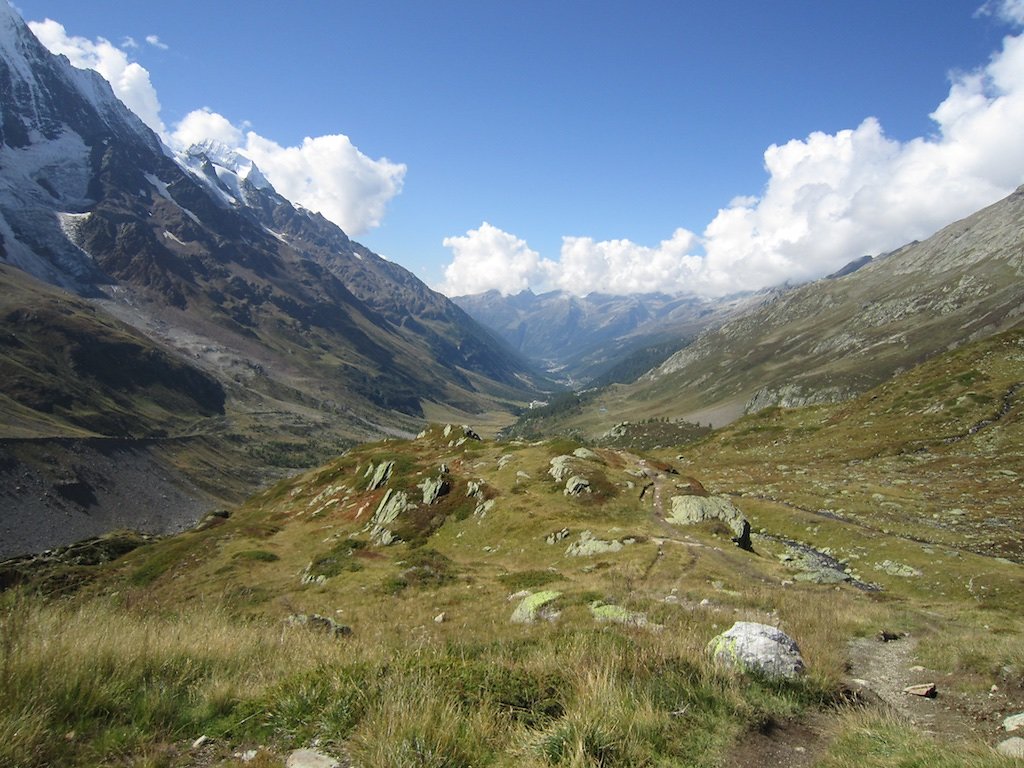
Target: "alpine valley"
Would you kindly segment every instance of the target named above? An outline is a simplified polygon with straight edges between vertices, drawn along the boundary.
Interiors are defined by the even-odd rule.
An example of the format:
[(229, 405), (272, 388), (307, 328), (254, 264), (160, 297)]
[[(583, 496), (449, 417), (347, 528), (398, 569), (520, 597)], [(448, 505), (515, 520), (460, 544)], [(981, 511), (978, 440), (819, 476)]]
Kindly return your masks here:
[(712, 300), (694, 296), (491, 292), (450, 301), (323, 218), (285, 199), (250, 160), (211, 140), (174, 153), (116, 98), (104, 79), (46, 51), (7, 2), (0, 8), (0, 559), (0, 767), (294, 768), (358, 766), (797, 767), (1014, 766), (1024, 747), (1024, 188), (920, 242), (860, 260), (816, 282)]

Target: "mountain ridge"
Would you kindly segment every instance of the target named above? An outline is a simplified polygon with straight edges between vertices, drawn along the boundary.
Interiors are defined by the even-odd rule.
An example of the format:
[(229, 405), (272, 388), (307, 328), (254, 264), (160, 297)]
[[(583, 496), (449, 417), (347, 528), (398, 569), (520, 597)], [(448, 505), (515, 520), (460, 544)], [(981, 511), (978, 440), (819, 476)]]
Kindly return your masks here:
[[(68, 293), (58, 312), (76, 333), (86, 328), (100, 335), (78, 349), (118, 349), (119, 321), (135, 329), (134, 344), (188, 374), (166, 376), (163, 384), (186, 388), (160, 396), (188, 400), (186, 381), (214, 381), (225, 398), (220, 412), (182, 410), (197, 420), (167, 418), (146, 394), (152, 389), (123, 377), (120, 404), (103, 417), (111, 399), (87, 394), (98, 374), (81, 363), (42, 367), (31, 375), (0, 380), (0, 400), (12, 413), (0, 437), (14, 436), (15, 410), (21, 438), (29, 424), (43, 425), (48, 437), (147, 439), (199, 433), (222, 444), (221, 460), (241, 478), (272, 477), (286, 467), (308, 464), (357, 441), (389, 434), (415, 434), (428, 417), (502, 422), (548, 384), (536, 370), (461, 311), (406, 270), (365, 249), (320, 215), (295, 206), (280, 195), (253, 164), (210, 142), (178, 156), (118, 100), (103, 78), (47, 51), (5, 1), (0, 7), (0, 262)], [(0, 351), (0, 365), (16, 370), (25, 360), (13, 351), (30, 347), (39, 334), (25, 323), (40, 292), (6, 271), (1, 278), (13, 304), (0, 322), (0, 333), (12, 343)], [(187, 486), (202, 482), (209, 463), (167, 453), (163, 467)], [(13, 455), (46, 488), (49, 461), (75, 463), (67, 444), (55, 442), (49, 458)], [(223, 482), (223, 501), (237, 500), (243, 482)], [(70, 404), (44, 413), (47, 390)], [(138, 364), (113, 357), (108, 372)]]

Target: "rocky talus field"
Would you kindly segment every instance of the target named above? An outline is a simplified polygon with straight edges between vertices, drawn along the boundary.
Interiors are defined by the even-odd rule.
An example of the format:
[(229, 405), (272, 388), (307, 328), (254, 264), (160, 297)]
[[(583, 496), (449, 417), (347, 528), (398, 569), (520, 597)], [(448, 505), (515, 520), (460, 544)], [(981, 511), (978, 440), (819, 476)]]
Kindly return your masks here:
[(2, 565), (0, 765), (291, 766), (996, 766), (1011, 765), (1024, 707), (1021, 504), (1024, 497), (1024, 332), (1011, 332), (949, 352), (846, 403), (762, 411), (688, 443), (631, 450), (626, 425), (612, 447), (563, 439), (493, 442), (459, 425), (432, 425), (415, 439), (366, 444), (203, 520), (194, 530), (160, 540), (120, 534)]

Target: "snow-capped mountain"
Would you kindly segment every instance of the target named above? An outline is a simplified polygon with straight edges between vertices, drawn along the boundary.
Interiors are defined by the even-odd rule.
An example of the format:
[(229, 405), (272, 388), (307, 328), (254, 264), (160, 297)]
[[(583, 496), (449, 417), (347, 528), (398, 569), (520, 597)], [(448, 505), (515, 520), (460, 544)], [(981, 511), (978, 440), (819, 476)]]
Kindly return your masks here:
[(206, 140), (188, 147), (185, 151), (178, 154), (178, 159), (201, 180), (205, 182), (230, 205), (249, 205), (251, 201), (261, 190), (276, 194), (271, 184), (252, 161), (218, 141), (214, 140)]
[[(278, 193), (251, 161), (215, 142), (203, 142), (176, 156), (115, 97), (108, 84), (95, 72), (79, 70), (45, 50), (6, 2), (0, 4), (0, 119), (0, 244), (2, 259), (46, 281), (86, 295), (108, 297), (108, 310), (193, 354), (203, 338), (250, 358), (255, 337), (268, 351), (287, 354), (290, 369), (314, 341), (338, 357), (326, 380), (346, 382), (378, 405), (418, 415), (420, 398), (466, 404), (482, 388), (523, 388), (524, 367), (464, 313), (406, 271), (351, 241), (340, 229), (315, 213), (296, 207)], [(200, 354), (200, 362), (216, 368), (218, 363)], [(482, 378), (471, 384), (467, 372)], [(305, 362), (323, 359), (320, 352)]]
[[(425, 416), (463, 418), (535, 397), (532, 368), (452, 303), (405, 270), (364, 248), (319, 214), (297, 207), (281, 196), (249, 160), (211, 141), (176, 155), (115, 97), (110, 87), (96, 72), (78, 70), (45, 49), (5, 0), (0, 0), (0, 297), (0, 413), (19, 436), (57, 435), (163, 439), (184, 429), (258, 458), (245, 471), (259, 473), (260, 461), (299, 463), (354, 439), (418, 430)], [(62, 299), (27, 276), (78, 295)], [(223, 408), (212, 407), (208, 392), (224, 394)], [(45, 462), (55, 467), (75, 460), (65, 455)], [(119, 497), (147, 499), (141, 489)], [(211, 480), (195, 475), (190, 482), (210, 485)]]

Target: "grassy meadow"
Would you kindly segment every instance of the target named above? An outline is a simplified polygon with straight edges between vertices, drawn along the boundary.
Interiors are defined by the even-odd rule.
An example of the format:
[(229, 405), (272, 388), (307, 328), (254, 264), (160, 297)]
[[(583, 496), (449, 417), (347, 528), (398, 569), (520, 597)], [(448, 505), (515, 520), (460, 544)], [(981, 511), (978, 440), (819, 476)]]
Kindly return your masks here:
[[(230, 513), (97, 566), (53, 561), (21, 572), (0, 598), (0, 766), (282, 766), (290, 749), (314, 745), (346, 766), (753, 766), (784, 758), (790, 766), (1003, 766), (1011, 763), (994, 753), (1003, 716), (1024, 710), (1024, 588), (1019, 520), (1024, 464), (1017, 382), (1024, 367), (1024, 343), (1012, 333), (946, 355), (845, 404), (759, 413), (690, 443), (641, 452), (568, 440), (490, 442), (435, 425), (416, 438), (357, 446), (322, 467), (280, 481)], [(777, 625), (798, 642), (808, 669), (804, 678), (786, 683), (718, 668), (706, 653), (708, 641), (740, 619)], [(674, 526), (665, 521), (671, 498), (699, 487), (731, 498), (754, 528), (752, 552), (735, 547), (724, 525)], [(914, 675), (938, 682), (939, 697), (927, 702), (881, 701), (870, 692)], [(555, 595), (532, 623), (510, 620), (523, 599), (545, 590)], [(840, 563), (825, 580), (793, 554), (810, 549)], [(574, 496), (550, 472), (555, 459), (589, 484)], [(406, 500), (392, 520), (382, 513), (398, 496)], [(857, 667), (855, 646), (879, 663)], [(883, 679), (881, 660), (902, 653)]]

